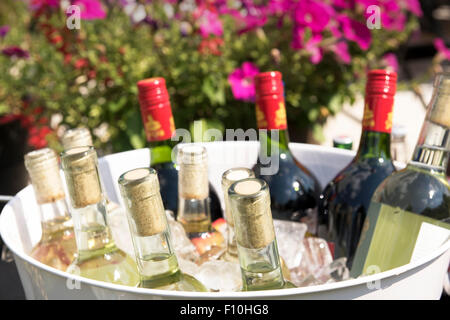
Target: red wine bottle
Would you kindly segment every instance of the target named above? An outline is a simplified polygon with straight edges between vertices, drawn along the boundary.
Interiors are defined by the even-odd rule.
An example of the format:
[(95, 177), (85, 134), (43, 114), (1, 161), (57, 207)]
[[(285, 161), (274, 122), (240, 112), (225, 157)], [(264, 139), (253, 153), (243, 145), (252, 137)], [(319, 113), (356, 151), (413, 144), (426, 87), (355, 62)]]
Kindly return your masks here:
[(287, 220), (307, 223), (309, 234), (316, 234), (317, 212), (317, 206), (318, 196), (320, 192), (319, 185), (315, 177), (294, 157), (289, 149), (289, 139), (284, 98), (284, 91), (281, 72), (271, 71), (258, 74), (255, 78), (256, 102), (255, 108), (260, 142), (260, 153), (256, 164), (253, 169), (257, 178), (261, 178), (266, 181), (270, 189), (272, 214), (274, 219)]
[[(159, 178), (160, 188), (162, 198), (165, 209), (171, 210), (176, 217), (178, 210), (178, 168), (176, 163), (172, 159), (172, 150), (176, 145), (177, 141), (172, 141), (171, 139), (175, 132), (175, 126), (169, 97), (164, 78), (158, 77), (140, 80), (137, 84), (139, 95), (140, 110), (151, 155), (150, 160), (150, 166), (156, 170)], [(217, 219), (223, 217), (219, 198), (213, 186), (209, 184), (209, 197), (212, 222)]]
[(378, 185), (395, 170), (391, 157), (390, 148), (394, 97), (396, 90), (396, 84), (397, 76), (395, 72), (384, 70), (373, 70), (368, 72), (368, 78), (366, 83), (364, 116), (362, 123), (362, 131), (359, 148), (355, 157), (324, 189), (319, 199), (319, 235), (327, 240), (334, 248), (334, 258), (347, 257), (347, 266), (351, 267), (371, 198)]

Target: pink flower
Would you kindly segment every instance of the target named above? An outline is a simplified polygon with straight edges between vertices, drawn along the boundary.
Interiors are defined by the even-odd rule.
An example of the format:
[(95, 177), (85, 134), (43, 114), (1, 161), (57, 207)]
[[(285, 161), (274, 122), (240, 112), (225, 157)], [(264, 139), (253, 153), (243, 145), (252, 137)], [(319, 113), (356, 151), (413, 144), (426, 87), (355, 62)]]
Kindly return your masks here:
[(199, 19), (200, 23), (200, 34), (204, 37), (208, 37), (209, 35), (222, 36), (223, 32), (223, 28), (221, 20), (219, 18), (218, 14), (209, 10), (203, 10)]
[(106, 13), (103, 9), (99, 0), (76, 0), (71, 3), (75, 5), (79, 6), (81, 11), (81, 19), (88, 20), (100, 19), (104, 19), (106, 17)]
[(254, 76), (258, 74), (259, 70), (257, 66), (251, 62), (244, 62), (241, 67), (234, 70), (228, 77), (228, 82), (230, 83), (233, 95), (237, 100), (251, 101), (254, 99), (255, 95)]
[(306, 29), (298, 26), (294, 28), (293, 38), (290, 46), (294, 49), (303, 49), (308, 52), (311, 56), (310, 55), (310, 60), (313, 64), (317, 64), (322, 60), (323, 54), (323, 50), (318, 46), (322, 40), (322, 35), (319, 33), (314, 34), (309, 40), (305, 42), (305, 33)]
[(341, 41), (331, 47), (331, 49), (342, 62), (348, 64), (351, 62), (351, 56), (348, 50), (348, 46), (346, 41)]
[(421, 17), (423, 14), (419, 0), (405, 0), (407, 9), (415, 15), (419, 17)]
[(443, 56), (446, 60), (450, 60), (450, 49), (446, 47), (446, 46), (442, 38), (436, 38), (433, 43), (435, 47), (439, 54)]
[(294, 19), (297, 24), (303, 27), (308, 27), (314, 32), (321, 32), (329, 23), (332, 11), (331, 7), (325, 4), (311, 0), (300, 0), (294, 12)]
[(404, 1), (392, 0), (358, 0), (358, 2), (362, 4), (364, 8), (364, 12), (366, 19), (373, 13), (366, 12), (367, 7), (374, 5), (378, 6), (380, 8), (381, 20), (381, 27), (390, 30), (401, 31), (404, 29), (407, 19), (406, 15), (402, 11), (402, 7), (399, 5)]
[(399, 64), (396, 55), (392, 53), (388, 53), (383, 56), (383, 61), (387, 67), (391, 68), (393, 71), (398, 72), (399, 68)]
[(368, 29), (366, 25), (356, 20), (352, 19), (345, 15), (341, 15), (338, 19), (341, 25), (345, 38), (349, 40), (353, 41), (357, 43), (361, 49), (366, 50), (370, 47), (371, 39), (371, 33), (369, 29)]

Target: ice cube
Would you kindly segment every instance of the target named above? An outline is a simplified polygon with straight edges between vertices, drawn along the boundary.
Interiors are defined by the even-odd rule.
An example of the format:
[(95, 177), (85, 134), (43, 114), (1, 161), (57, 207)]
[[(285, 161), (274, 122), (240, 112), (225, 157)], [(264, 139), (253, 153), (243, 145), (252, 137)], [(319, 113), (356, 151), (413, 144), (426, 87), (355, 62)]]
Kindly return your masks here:
[(289, 269), (297, 267), (300, 263), (302, 259), (303, 251), (303, 240), (307, 229), (307, 225), (303, 223), (294, 222), (279, 220), (274, 219), (273, 221), (276, 235), (278, 248), (280, 256), (283, 258), (287, 268)]
[(240, 266), (238, 263), (221, 260), (211, 260), (203, 263), (199, 268), (197, 272), (194, 276), (206, 286), (210, 290), (214, 292), (221, 291), (240, 291), (242, 287), (242, 280)]

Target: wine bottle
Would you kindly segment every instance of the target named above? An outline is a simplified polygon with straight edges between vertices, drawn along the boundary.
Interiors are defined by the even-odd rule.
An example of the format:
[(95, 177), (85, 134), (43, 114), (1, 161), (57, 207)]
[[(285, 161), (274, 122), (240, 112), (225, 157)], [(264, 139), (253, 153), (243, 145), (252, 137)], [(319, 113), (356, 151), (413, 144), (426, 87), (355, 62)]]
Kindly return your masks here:
[(228, 198), (228, 190), (232, 183), (241, 180), (254, 177), (254, 172), (247, 168), (240, 167), (236, 168), (232, 168), (224, 172), (222, 176), (222, 187), (224, 195), (225, 218), (227, 225), (227, 247), (226, 251), (221, 258), (227, 261), (232, 261), (237, 262), (238, 258), (235, 235), (233, 218)]
[(384, 271), (418, 260), (438, 247), (450, 238), (450, 188), (445, 176), (445, 172), (450, 150), (450, 73), (442, 73), (435, 76), (434, 89), (417, 144), (412, 157), (405, 169), (395, 172), (383, 181), (376, 190), (371, 200), (360, 241), (357, 248), (351, 274), (354, 278), (360, 275)]
[(179, 200), (179, 205), (177, 219), (183, 226), (188, 236), (198, 249), (200, 246), (204, 248), (201, 253), (210, 250), (213, 246), (222, 247), (225, 245), (223, 237), (219, 232), (213, 230), (211, 224), (210, 202), (209, 198), (208, 165), (208, 157), (206, 148), (197, 144), (189, 143), (178, 146), (177, 161), (179, 168), (179, 178), (178, 182)]
[(69, 193), (70, 203), (70, 211), (74, 224), (75, 234), (78, 252), (75, 260), (68, 268), (68, 272), (97, 280), (131, 286), (137, 285), (139, 278), (136, 264), (134, 260), (116, 246), (107, 223), (106, 214), (106, 202), (103, 192), (98, 171), (98, 163), (96, 151), (93, 147), (76, 147), (64, 151), (61, 155), (61, 160)]
[(264, 180), (253, 178), (248, 178), (233, 183), (228, 190), (228, 195), (235, 228), (237, 248), (243, 283), (242, 291), (251, 291), (290, 288), (295, 288), (293, 284), (285, 280), (283, 276), (277, 245), (270, 206), (270, 194), (268, 185)]
[(65, 271), (74, 259), (77, 249), (73, 227), (73, 223), (69, 214), (62, 182), (60, 174), (57, 156), (54, 151), (48, 148), (45, 148), (30, 152), (25, 155), (25, 166), (29, 174), (39, 208), (41, 221), (42, 233), (40, 241), (34, 246), (30, 254), (31, 257), (45, 264), (60, 270)]
[(271, 208), (274, 219), (297, 221), (306, 223), (310, 234), (316, 234), (317, 212), (317, 202), (320, 188), (316, 179), (292, 154), (289, 149), (289, 140), (284, 99), (284, 92), (281, 73), (277, 72), (266, 72), (258, 74), (255, 78), (256, 100), (256, 117), (260, 135), (260, 150), (257, 162), (253, 169), (255, 176), (264, 180), (268, 183), (271, 191)]
[(151, 168), (139, 168), (125, 172), (120, 176), (119, 183), (122, 197), (125, 204), (137, 262), (140, 278), (139, 287), (181, 291), (207, 291), (203, 284), (192, 276), (181, 272), (178, 263), (172, 244), (170, 232), (159, 189), (159, 184), (156, 171)]
[(368, 73), (366, 86), (364, 115), (360, 143), (357, 153), (353, 160), (324, 188), (319, 200), (319, 236), (326, 239), (334, 249), (334, 258), (346, 257), (348, 266), (350, 269), (372, 195), (380, 183), (395, 170), (391, 157), (390, 148), (393, 106), (397, 77), (395, 72), (383, 70), (373, 70)]
[[(172, 149), (176, 146), (176, 142), (171, 139), (175, 132), (175, 125), (170, 102), (164, 78), (158, 77), (140, 80), (137, 84), (139, 95), (140, 110), (151, 155), (150, 160), (150, 166), (158, 172), (163, 203), (165, 208), (172, 211), (176, 217), (178, 210), (178, 166), (172, 158)], [(213, 221), (222, 217), (222, 211), (219, 198), (213, 186), (209, 184), (209, 191), (211, 214)]]

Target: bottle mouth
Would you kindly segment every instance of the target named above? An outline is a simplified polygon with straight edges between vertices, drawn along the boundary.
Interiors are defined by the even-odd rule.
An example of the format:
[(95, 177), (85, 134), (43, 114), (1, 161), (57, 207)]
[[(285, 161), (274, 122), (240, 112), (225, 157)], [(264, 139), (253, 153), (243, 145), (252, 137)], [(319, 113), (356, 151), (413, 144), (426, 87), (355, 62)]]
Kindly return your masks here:
[(52, 149), (48, 148), (37, 149), (26, 154), (24, 158), (24, 162), (26, 167), (29, 171), (37, 169), (38, 170), (43, 167), (52, 166), (58, 166), (58, 161), (56, 153)]
[(64, 149), (68, 149), (77, 146), (91, 146), (93, 145), (92, 138), (91, 134), (87, 128), (73, 128), (75, 129), (70, 129), (65, 132), (62, 138), (62, 142)]
[(207, 160), (207, 151), (205, 147), (198, 144), (192, 143), (181, 145), (178, 148), (177, 159), (178, 164), (204, 164)]
[(150, 197), (159, 192), (160, 188), (156, 170), (152, 168), (145, 167), (143, 168), (138, 168), (127, 171), (122, 174), (118, 179), (118, 183), (124, 194), (135, 199), (144, 199)]
[(369, 70), (367, 77), (366, 90), (366, 95), (385, 95), (394, 96), (396, 91), (397, 75), (396, 71), (380, 69)]
[(224, 185), (228, 185), (228, 186), (237, 181), (245, 179), (254, 177), (254, 172), (250, 169), (243, 167), (236, 167), (238, 168), (233, 168), (229, 169), (223, 173), (222, 177), (222, 181)]
[(147, 108), (163, 103), (169, 102), (169, 97), (166, 85), (165, 79), (161, 77), (156, 77), (154, 78), (150, 78), (141, 80), (137, 82), (138, 90), (138, 98), (142, 109), (143, 108)]
[(277, 71), (271, 71), (267, 72), (260, 73), (256, 75), (254, 80), (255, 84), (256, 98), (268, 95), (278, 94), (279, 95), (283, 95), (284, 89), (282, 78), (282, 74)]

